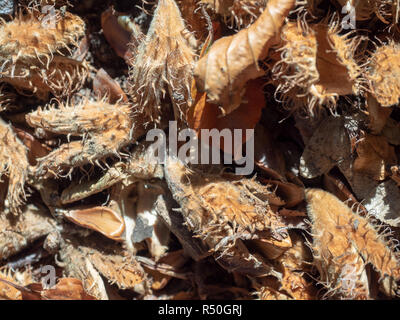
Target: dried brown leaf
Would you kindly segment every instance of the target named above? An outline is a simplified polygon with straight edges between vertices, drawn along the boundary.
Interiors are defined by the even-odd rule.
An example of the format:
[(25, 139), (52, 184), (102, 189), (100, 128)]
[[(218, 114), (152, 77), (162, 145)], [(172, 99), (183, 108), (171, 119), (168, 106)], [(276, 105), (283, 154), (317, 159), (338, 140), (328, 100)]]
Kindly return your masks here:
[(287, 15), (292, 8), (295, 2), (294, 0), (286, 0), (282, 1), (274, 0), (270, 0), (261, 16), (248, 28), (243, 30), (232, 36), (224, 37), (218, 40), (212, 45), (207, 54), (198, 61), (195, 70), (195, 78), (198, 91), (207, 93), (207, 97), (211, 103), (221, 105), (227, 115), (228, 114), (239, 107), (244, 93), (247, 81), (259, 77), (265, 73), (258, 65), (258, 60), (262, 60), (267, 57), (269, 48), (276, 43), (280, 29)]

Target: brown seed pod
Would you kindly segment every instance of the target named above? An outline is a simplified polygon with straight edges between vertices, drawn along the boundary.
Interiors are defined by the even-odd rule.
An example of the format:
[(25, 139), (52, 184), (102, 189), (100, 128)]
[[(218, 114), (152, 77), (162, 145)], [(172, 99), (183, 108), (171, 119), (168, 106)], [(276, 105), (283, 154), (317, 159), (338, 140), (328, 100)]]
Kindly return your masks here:
[(20, 211), (19, 207), (23, 204), (26, 197), (24, 188), (27, 177), (29, 165), (28, 158), (27, 149), (16, 136), (11, 127), (8, 125), (0, 118), (0, 179), (7, 177), (8, 179), (8, 192), (6, 198), (8, 206), (12, 213), (17, 213)]
[(235, 176), (206, 173), (197, 170), (193, 171), (175, 158), (168, 157), (165, 172), (167, 182), (175, 200), (181, 205), (183, 217), (188, 228), (203, 239), (212, 251), (220, 255), (220, 263), (228, 269), (236, 264), (239, 272), (247, 271), (253, 274), (265, 273), (266, 269), (261, 272), (254, 265), (258, 259), (250, 254), (244, 245), (239, 239), (249, 237), (258, 231), (269, 231), (269, 236), (278, 240), (274, 244), (278, 247), (281, 240), (283, 247), (288, 248), (285, 239), (286, 235), (281, 234), (285, 229), (285, 225), (277, 215), (270, 208), (268, 202), (268, 195), (272, 193), (268, 186), (264, 186), (254, 180)]
[(298, 108), (303, 108), (311, 115), (319, 106), (325, 106), (334, 111), (337, 99), (341, 95), (359, 94), (362, 90), (361, 69), (355, 60), (355, 51), (362, 39), (358, 37), (351, 38), (348, 34), (340, 35), (337, 21), (329, 25), (323, 23), (312, 25), (293, 23), (286, 24), (282, 30), (283, 41), (281, 59), (274, 67), (272, 71), (276, 82), (277, 88), (276, 92), (281, 95), (285, 106), (291, 109)]
[(394, 105), (399, 102), (400, 94), (400, 83), (399, 79), (400, 69), (400, 64), (398, 60), (398, 56), (400, 52), (400, 45), (393, 41), (389, 41), (389, 43), (384, 45), (378, 46), (370, 58), (368, 62), (366, 76), (372, 94), (383, 108)]
[(72, 59), (72, 52), (79, 47), (78, 41), (85, 35), (85, 24), (79, 17), (67, 12), (62, 15), (56, 9), (50, 20), (36, 8), (29, 8), (25, 14), (19, 13), (15, 19), (9, 22), (0, 21), (0, 60), (2, 81), (7, 82), (14, 86), (20, 93), (29, 92), (44, 100), (50, 92), (56, 96), (65, 96), (80, 88), (85, 80), (87, 71), (86, 63)]
[(101, 233), (110, 239), (118, 241), (122, 241), (122, 235), (125, 229), (125, 223), (122, 217), (112, 210), (110, 208), (98, 206), (84, 209), (64, 210), (60, 209), (59, 208), (57, 212), (62, 214), (65, 218), (80, 226), (94, 230)]
[(397, 256), (390, 245), (385, 240), (384, 235), (378, 233), (368, 219), (359, 215), (353, 211), (333, 195), (320, 189), (306, 189), (306, 200), (308, 204), (308, 213), (312, 223), (313, 243), (312, 247), (314, 258), (314, 262), (320, 273), (321, 280), (329, 289), (328, 293), (340, 298), (363, 299), (368, 299), (372, 298), (369, 286), (368, 275), (366, 265), (371, 264), (383, 279), (387, 280), (395, 287), (395, 281), (400, 280), (400, 265)]
[(79, 167), (88, 163), (96, 163), (100, 165), (99, 160), (109, 156), (115, 156), (120, 157), (120, 149), (143, 134), (142, 120), (138, 117), (131, 117), (130, 106), (122, 103), (110, 104), (103, 100), (97, 101), (91, 101), (85, 100), (75, 106), (62, 104), (57, 108), (53, 105), (47, 106), (47, 109), (39, 109), (27, 115), (26, 119), (29, 125), (36, 128), (42, 128), (47, 131), (59, 134), (82, 137), (82, 140), (76, 141), (61, 145), (60, 147), (38, 161), (36, 168), (36, 174), (41, 175), (52, 174), (57, 176), (68, 168), (71, 170), (75, 167)]
[(136, 102), (134, 108), (141, 116), (145, 115), (149, 121), (159, 123), (164, 108), (162, 102), (167, 89), (173, 104), (176, 119), (183, 119), (186, 112), (188, 102), (191, 98), (190, 92), (190, 88), (192, 80), (192, 65), (194, 61), (195, 55), (185, 38), (185, 33), (188, 33), (180, 12), (174, 0), (159, 0), (148, 32), (146, 38), (137, 49), (131, 62), (130, 79), (130, 94)]

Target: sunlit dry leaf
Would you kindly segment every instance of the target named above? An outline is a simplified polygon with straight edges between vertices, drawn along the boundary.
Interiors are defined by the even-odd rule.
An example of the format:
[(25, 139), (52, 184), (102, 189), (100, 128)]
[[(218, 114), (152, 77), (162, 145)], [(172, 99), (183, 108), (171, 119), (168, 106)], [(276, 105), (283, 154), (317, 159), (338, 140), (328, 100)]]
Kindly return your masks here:
[[(218, 109), (218, 106), (206, 101), (206, 95), (202, 95), (200, 99), (196, 100), (194, 104), (188, 112), (187, 120), (190, 128), (194, 129), (200, 136), (201, 129), (217, 129), (220, 131), (227, 129), (231, 132), (232, 136), (235, 129), (243, 129), (242, 139), (243, 143), (246, 141), (245, 129), (254, 129), (261, 116), (261, 111), (265, 106), (266, 103), (263, 92), (263, 82), (259, 80), (251, 80), (248, 84), (243, 102), (237, 109), (225, 116), (222, 111)], [(221, 137), (220, 145), (223, 151), (225, 145)], [(231, 150), (235, 150), (235, 146), (231, 146)]]
[(55, 286), (54, 288), (48, 289), (43, 288), (42, 284), (38, 283), (29, 284), (25, 286), (21, 286), (14, 284), (12, 285), (20, 291), (22, 296), (22, 300), (95, 300), (95, 298), (87, 294), (82, 285), (82, 281), (72, 278), (61, 278)]
[(41, 292), (41, 295), (44, 300), (95, 300), (95, 298), (87, 294), (84, 288), (83, 289), (82, 281), (77, 279), (71, 278), (61, 278), (58, 282), (55, 287)]
[(306, 280), (303, 272), (310, 269), (309, 264), (312, 259), (310, 251), (306, 246), (302, 237), (292, 231), (290, 235), (292, 239), (292, 245), (279, 256), (274, 259), (279, 268), (282, 273), (282, 278), (279, 282), (270, 277), (257, 279), (254, 283), (257, 290), (257, 295), (260, 299), (265, 300), (277, 299), (282, 300), (294, 299), (297, 300), (313, 300), (317, 298), (317, 291), (313, 284)]
[(245, 86), (248, 80), (257, 78), (265, 73), (258, 65), (258, 60), (262, 60), (266, 58), (268, 54), (268, 50), (277, 40), (276, 38), (287, 15), (294, 5), (295, 1), (291, 0), (280, 1), (270, 0), (264, 11), (258, 19), (248, 28), (243, 30), (232, 36), (223, 37), (215, 42), (206, 55), (199, 60), (195, 68), (195, 74), (196, 84), (199, 91), (207, 93), (207, 97), (211, 103), (221, 105), (227, 115), (228, 114), (239, 107), (243, 96), (245, 92)]
[(317, 189), (306, 189), (306, 198), (308, 205), (308, 213), (312, 221), (313, 248), (314, 261), (320, 273), (321, 280), (329, 290), (327, 294), (342, 298), (361, 299), (371, 299), (368, 276), (366, 269), (367, 263), (372, 264), (382, 279), (387, 278), (394, 284), (400, 277), (400, 268), (398, 259), (389, 243), (385, 239), (383, 235), (378, 233), (368, 219), (357, 214), (330, 193)]

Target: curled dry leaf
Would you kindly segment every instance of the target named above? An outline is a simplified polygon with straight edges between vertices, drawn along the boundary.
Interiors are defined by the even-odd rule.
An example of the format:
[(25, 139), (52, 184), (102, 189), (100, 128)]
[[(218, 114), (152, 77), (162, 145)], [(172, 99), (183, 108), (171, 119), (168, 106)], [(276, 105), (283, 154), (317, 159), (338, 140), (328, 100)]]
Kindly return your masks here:
[(78, 42), (85, 34), (85, 24), (81, 18), (68, 12), (62, 15), (59, 10), (54, 9), (58, 19), (54, 28), (49, 33), (48, 24), (42, 22), (45, 16), (35, 8), (28, 8), (26, 14), (19, 13), (11, 22), (1, 21), (0, 26), (0, 60), (2, 81), (10, 83), (21, 93), (25, 91), (31, 92), (39, 98), (45, 100), (49, 93), (59, 96), (69, 95), (74, 91), (80, 89), (85, 80), (87, 72), (87, 66), (84, 62), (73, 59), (72, 54), (73, 50), (78, 48)]
[(385, 240), (385, 236), (379, 233), (366, 217), (362, 217), (348, 207), (333, 195), (325, 191), (317, 189), (306, 189), (306, 200), (308, 204), (308, 213), (312, 223), (313, 243), (312, 247), (314, 258), (314, 262), (320, 273), (321, 280), (328, 289), (327, 294), (342, 298), (361, 299), (372, 299), (366, 266), (370, 263), (383, 279), (387, 278), (395, 289), (395, 283), (400, 277), (400, 267), (398, 259), (390, 243)]
[(212, 45), (207, 54), (198, 61), (194, 72), (198, 91), (207, 93), (207, 97), (211, 103), (221, 106), (226, 114), (228, 114), (239, 107), (244, 93), (247, 81), (261, 76), (265, 73), (258, 65), (258, 61), (266, 58), (270, 47), (278, 41), (277, 37), (285, 19), (295, 2), (295, 0), (286, 0), (282, 1), (274, 0), (270, 0), (262, 14), (249, 28), (242, 30), (235, 35), (224, 37), (218, 40)]
[(6, 198), (8, 207), (11, 212), (16, 213), (20, 211), (19, 207), (23, 204), (26, 197), (24, 188), (28, 173), (28, 168), (29, 166), (27, 149), (16, 136), (11, 126), (6, 124), (0, 117), (0, 179), (8, 178), (8, 190)]
[(102, 207), (101, 206), (84, 209), (65, 210), (59, 209), (57, 213), (61, 213), (65, 218), (80, 226), (94, 230), (101, 233), (107, 237), (113, 240), (122, 241), (122, 235), (125, 229), (125, 223), (123, 219), (119, 214), (107, 207)]
[(337, 21), (329, 24), (302, 25), (298, 23), (288, 23), (282, 29), (282, 39), (283, 37), (281, 60), (272, 68), (277, 87), (277, 93), (282, 94), (282, 99), (288, 108), (304, 108), (312, 115), (317, 107), (326, 106), (330, 109), (335, 109), (337, 101), (340, 95), (359, 94), (362, 84), (360, 79), (361, 69), (355, 60), (355, 52), (361, 39), (357, 37), (352, 38), (347, 34), (341, 36)]
[(194, 61), (195, 55), (187, 40), (184, 35), (187, 33), (186, 27), (178, 7), (174, 0), (159, 0), (148, 32), (146, 38), (139, 46), (134, 54), (131, 62), (130, 79), (131, 86), (130, 91), (130, 95), (135, 99), (136, 105), (134, 109), (148, 120), (159, 123), (164, 109), (163, 102), (167, 90), (173, 103), (175, 119), (183, 119), (187, 109), (188, 102), (190, 99), (190, 88), (192, 81), (192, 65)]

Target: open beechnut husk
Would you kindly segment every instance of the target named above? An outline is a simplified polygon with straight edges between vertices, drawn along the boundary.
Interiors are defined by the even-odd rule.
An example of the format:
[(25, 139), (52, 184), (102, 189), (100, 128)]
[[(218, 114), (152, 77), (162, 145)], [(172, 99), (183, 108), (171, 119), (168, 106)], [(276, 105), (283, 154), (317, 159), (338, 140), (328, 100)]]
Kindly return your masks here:
[(0, 9), (0, 299), (26, 300), (35, 299), (237, 299), (284, 300), (359, 299), (364, 300), (399, 299), (400, 293), (400, 110), (400, 11), (399, 0), (203, 0), (9, 1), (8, 9)]

